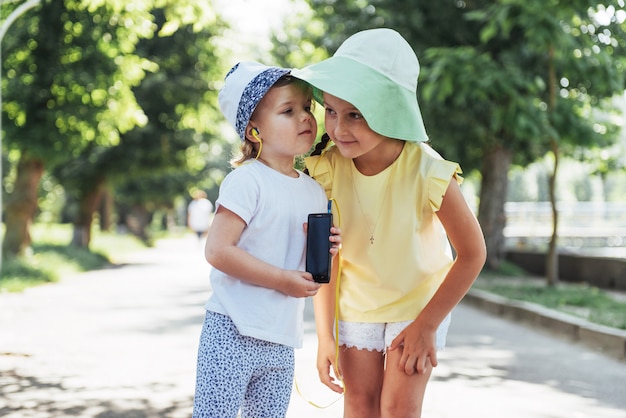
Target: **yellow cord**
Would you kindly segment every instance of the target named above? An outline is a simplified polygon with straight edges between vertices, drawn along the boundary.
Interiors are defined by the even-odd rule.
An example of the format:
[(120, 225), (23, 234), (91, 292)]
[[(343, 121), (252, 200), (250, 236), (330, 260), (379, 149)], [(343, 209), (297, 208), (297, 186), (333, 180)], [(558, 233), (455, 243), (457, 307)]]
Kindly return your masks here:
[[(339, 310), (339, 292), (341, 277), (342, 263), (341, 250), (341, 246), (338, 250), (337, 258), (338, 266), (336, 281), (335, 292), (335, 313), (334, 317), (335, 337), (335, 364), (337, 367), (339, 359), (339, 345), (338, 341), (339, 337), (339, 322), (338, 318)], [(338, 227), (341, 228), (341, 215), (338, 203), (335, 198), (330, 198), (329, 200), (334, 203), (337, 212), (338, 222)], [(341, 381), (344, 387), (345, 392), (345, 384), (341, 376), (337, 376)]]
[(343, 395), (341, 395), (336, 399), (330, 403), (326, 405), (321, 405), (317, 404), (314, 402), (309, 400), (304, 396), (300, 390), (297, 382), (297, 378), (294, 378), (294, 382), (297, 393), (309, 404), (319, 409), (325, 409), (333, 405), (341, 399)]
[[(339, 361), (339, 344), (338, 340), (339, 336), (339, 322), (338, 318), (339, 308), (339, 290), (342, 266), (341, 247), (339, 247), (337, 257), (338, 266), (335, 290), (335, 312), (334, 317), (335, 339), (335, 366), (337, 366)], [(333, 405), (343, 397), (343, 394), (327, 405), (320, 405), (306, 398), (299, 388), (296, 375), (294, 377), (295, 389), (302, 399), (311, 405), (319, 409), (325, 409)], [(341, 214), (336, 199), (331, 198), (328, 200), (334, 203), (337, 213), (338, 227), (341, 228)], [(333, 370), (342, 384), (345, 392), (346, 388), (345, 384), (342, 378), (336, 370)]]
[[(341, 248), (340, 248), (337, 256), (338, 268), (336, 281), (337, 281), (335, 289), (335, 318), (334, 322), (335, 334), (335, 346), (336, 350), (335, 355), (335, 365), (338, 365), (339, 347), (338, 343), (339, 333), (338, 312), (339, 314), (339, 292), (341, 276), (342, 265)], [(338, 222), (337, 224), (340, 229), (341, 227), (341, 215), (339, 205), (335, 198), (330, 197), (329, 201), (333, 203), (337, 213)], [(322, 150), (313, 169), (313, 173), (315, 173), (316, 168), (331, 144), (329, 140)], [(345, 391), (345, 384), (340, 376), (337, 376), (341, 381), (344, 387), (344, 393)]]

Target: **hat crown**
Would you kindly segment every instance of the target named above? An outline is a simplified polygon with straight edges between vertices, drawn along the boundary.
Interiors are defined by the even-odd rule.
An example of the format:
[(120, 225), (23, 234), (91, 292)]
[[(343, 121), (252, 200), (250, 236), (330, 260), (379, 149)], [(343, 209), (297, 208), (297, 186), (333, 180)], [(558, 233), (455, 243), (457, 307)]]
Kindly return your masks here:
[(420, 66), (416, 55), (409, 43), (397, 31), (387, 28), (379, 28), (359, 32), (346, 39), (333, 56), (303, 69), (291, 71), (294, 76), (304, 80), (314, 86), (314, 97), (322, 104), (324, 100), (322, 93), (331, 95), (350, 103), (359, 110), (372, 130), (386, 137), (416, 142), (429, 141), (417, 100), (417, 88)]
[(255, 108), (267, 92), (280, 77), (289, 73), (290, 69), (268, 66), (252, 61), (242, 61), (233, 66), (226, 76), (223, 86), (218, 95), (218, 100), (222, 113), (233, 127), (242, 141), (245, 140), (245, 129)]
[[(341, 45), (334, 55), (336, 57), (342, 57), (354, 60), (375, 70), (405, 88), (417, 92), (417, 84), (420, 68), (416, 54), (411, 46), (397, 31), (386, 28), (378, 28), (359, 32), (351, 36)], [(377, 54), (371, 54), (374, 50)]]

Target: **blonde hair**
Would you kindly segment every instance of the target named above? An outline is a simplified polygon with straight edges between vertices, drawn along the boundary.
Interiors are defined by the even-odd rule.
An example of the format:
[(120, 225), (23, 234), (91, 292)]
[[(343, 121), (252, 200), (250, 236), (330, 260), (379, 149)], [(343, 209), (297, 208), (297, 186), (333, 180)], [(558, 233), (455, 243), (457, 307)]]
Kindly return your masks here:
[[(231, 167), (237, 167), (249, 160), (254, 159), (257, 157), (260, 144), (251, 141), (246, 137), (240, 146), (239, 153), (233, 156), (233, 157), (230, 161)], [(300, 88), (307, 93), (307, 97), (313, 107), (315, 103), (313, 99), (313, 89), (309, 84), (288, 74), (278, 79), (271, 88), (278, 87), (282, 87), (293, 84)], [(252, 114), (251, 119), (253, 118), (256, 112), (256, 108)], [(261, 100), (259, 104), (263, 101)]]

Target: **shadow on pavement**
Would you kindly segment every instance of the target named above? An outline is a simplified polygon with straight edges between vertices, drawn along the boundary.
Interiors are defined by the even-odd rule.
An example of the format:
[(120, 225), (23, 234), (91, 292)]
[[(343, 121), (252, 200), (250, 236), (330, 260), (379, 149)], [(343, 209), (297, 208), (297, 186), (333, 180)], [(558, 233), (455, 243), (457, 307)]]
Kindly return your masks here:
[[(165, 399), (161, 401), (138, 397), (119, 397), (120, 388), (96, 387), (68, 387), (62, 383), (66, 378), (57, 376), (54, 381), (48, 381), (36, 377), (19, 375), (15, 370), (7, 370), (2, 372), (0, 379), (0, 398), (4, 399), (0, 404), (0, 416), (7, 418), (71, 417), (118, 418), (178, 418), (190, 415), (192, 404), (192, 398), (171, 400)], [(172, 389), (167, 385), (152, 384), (147, 388), (157, 394), (161, 392), (166, 393)], [(133, 388), (126, 388), (131, 396)], [(108, 395), (114, 393), (116, 397), (111, 399)]]

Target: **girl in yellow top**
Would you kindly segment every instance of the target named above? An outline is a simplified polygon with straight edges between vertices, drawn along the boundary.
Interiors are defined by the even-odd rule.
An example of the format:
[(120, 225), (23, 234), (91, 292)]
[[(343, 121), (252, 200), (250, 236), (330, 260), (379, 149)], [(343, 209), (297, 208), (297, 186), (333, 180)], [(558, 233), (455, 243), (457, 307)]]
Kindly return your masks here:
[[(459, 164), (444, 159), (426, 144), (427, 137), (416, 98), (419, 63), (412, 48), (401, 35), (391, 29), (374, 29), (357, 33), (346, 40), (331, 58), (293, 73), (313, 85), (317, 100), (324, 104), (327, 136), (319, 148), (327, 148), (322, 154), (307, 158), (306, 163), (310, 174), (324, 186), (328, 197), (335, 199), (341, 213), (341, 227), (344, 232), (341, 276), (322, 288), (314, 299), (317, 332), (319, 341), (317, 365), (321, 381), (336, 392), (343, 392), (343, 388), (330, 372), (330, 365), (345, 386), (344, 418), (420, 417), (425, 390), (433, 367), (437, 365), (437, 349), (443, 348), (451, 311), (468, 291), (484, 264), (486, 253), (482, 232), (459, 187), (461, 181)], [(335, 287), (338, 282), (339, 360), (335, 365)], [(329, 138), (335, 146), (326, 147)]]

